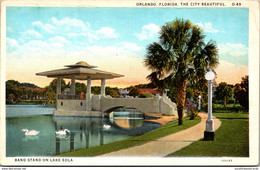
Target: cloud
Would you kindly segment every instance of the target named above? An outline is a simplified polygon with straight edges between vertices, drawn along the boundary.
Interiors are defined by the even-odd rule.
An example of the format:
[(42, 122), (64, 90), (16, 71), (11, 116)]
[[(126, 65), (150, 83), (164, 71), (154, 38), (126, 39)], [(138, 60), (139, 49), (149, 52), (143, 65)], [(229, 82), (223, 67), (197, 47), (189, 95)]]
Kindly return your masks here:
[(46, 51), (55, 51), (55, 50), (63, 48), (66, 44), (70, 44), (70, 41), (67, 40), (63, 37), (59, 36), (55, 36), (55, 37), (49, 39), (48, 41), (32, 40), (25, 44), (19, 47), (20, 50), (18, 52), (28, 53), (26, 51), (29, 53), (33, 52), (32, 53), (39, 51), (37, 52), (42, 53)]
[[(45, 70), (55, 69), (55, 64), (59, 67), (63, 66), (60, 61), (66, 61), (65, 57), (67, 52), (61, 49), (60, 44), (47, 42), (40, 40), (32, 40), (22, 44), (18, 44), (17, 48), (11, 52), (7, 50), (6, 57), (6, 76), (7, 80), (9, 79), (13, 79), (17, 80), (21, 82), (30, 82), (41, 85), (43, 87), (48, 84), (51, 79), (35, 76), (35, 73)], [(10, 42), (15, 42), (14, 40)], [(17, 43), (12, 43), (15, 44)]]
[(204, 28), (202, 29), (206, 32), (213, 33), (217, 33), (220, 31), (218, 30), (213, 28), (212, 23), (208, 22), (209, 23), (204, 23), (204, 24), (200, 22), (201, 23), (196, 23), (196, 25), (197, 25), (202, 28)]
[(134, 45), (135, 44), (128, 43), (132, 45), (132, 47), (126, 45), (129, 44), (125, 42), (122, 43), (117, 44), (119, 45), (111, 46), (96, 46), (98, 45), (88, 46), (86, 47), (81, 49), (81, 51), (87, 51), (87, 53), (91, 56), (93, 56), (94, 60), (98, 58), (102, 58), (104, 55), (105, 57), (109, 56), (112, 58), (118, 56), (125, 57), (129, 57), (133, 58), (134, 57), (138, 57), (136, 51), (138, 47)]
[(62, 20), (59, 20), (54, 17), (52, 17), (51, 20), (54, 25), (63, 26), (75, 27), (80, 28), (83, 30), (87, 30), (89, 26), (89, 24), (88, 23), (84, 23), (82, 20), (74, 18), (70, 18), (66, 17), (61, 19)]
[[(51, 23), (43, 23), (40, 21), (35, 21), (31, 24), (36, 28), (44, 31), (51, 34), (60, 35), (64, 35), (68, 38), (75, 38), (82, 37), (88, 41), (92, 43), (95, 41), (103, 39), (114, 38), (118, 38), (119, 36), (113, 28), (109, 27), (102, 27), (99, 29), (92, 29), (90, 24), (89, 23), (79, 19), (73, 18), (65, 17), (61, 19), (57, 19), (56, 17), (49, 18)], [(25, 35), (23, 36), (29, 37), (29, 33), (31, 36), (33, 35), (38, 38), (42, 38), (43, 37), (39, 33), (34, 30), (29, 30), (29, 32), (22, 33)]]
[(86, 34), (84, 33), (67, 33), (66, 35), (70, 37), (75, 37), (82, 36), (86, 36)]
[(39, 21), (36, 21), (32, 23), (33, 26), (37, 26), (36, 27), (41, 29), (48, 33), (54, 33), (52, 32), (56, 29), (55, 28), (53, 25), (46, 23), (48, 24), (43, 24), (43, 23)]
[(63, 43), (67, 44), (71, 42), (69, 41), (65, 38), (61, 36), (56, 36), (48, 39), (50, 40), (48, 41), (52, 42)]
[(241, 82), (241, 78), (248, 74), (248, 66), (242, 65), (237, 65), (229, 62), (225, 60), (221, 60), (220, 59), (218, 68), (216, 69), (217, 77), (217, 83), (223, 82), (227, 82), (229, 84), (234, 84), (239, 83)]
[(54, 37), (48, 39), (50, 40), (48, 40), (52, 49), (53, 47), (55, 48), (59, 48), (59, 49), (64, 47), (64, 45), (70, 44), (72, 43), (65, 38), (61, 36), (56, 36)]
[(125, 49), (131, 50), (134, 51), (138, 51), (142, 49), (142, 47), (140, 47), (133, 43), (123, 42), (124, 43), (120, 43), (122, 44), (122, 48)]
[(84, 37), (90, 42), (95, 42), (93, 41), (107, 38), (118, 38), (119, 36), (115, 31), (113, 28), (107, 27), (102, 27), (102, 28), (96, 31), (89, 28), (88, 30), (83, 32), (77, 33), (68, 33), (67, 36), (72, 37)]
[(219, 30), (212, 28), (212, 23), (205, 23), (204, 25), (205, 31), (211, 33), (215, 33), (219, 32)]
[(49, 38), (48, 42), (50, 43), (49, 46), (50, 44), (50, 48), (58, 48), (58, 49), (62, 48), (66, 45), (72, 43), (65, 38), (61, 36), (54, 36), (56, 37)]
[(6, 40), (6, 44), (7, 52), (11, 52), (16, 50), (19, 46), (19, 43), (14, 39), (8, 38), (7, 36)]
[(90, 24), (79, 19), (74, 18), (70, 18), (66, 17), (59, 20), (54, 17), (51, 18), (52, 23), (56, 26), (56, 29), (61, 31), (67, 36), (71, 38), (76, 37), (83, 37), (88, 40), (86, 41), (93, 42), (97, 40), (108, 38), (118, 38), (119, 36), (113, 28), (109, 27), (101, 27), (100, 29), (96, 30), (92, 29)]
[(9, 58), (25, 59), (26, 61), (30, 56), (34, 57), (33, 56), (37, 57), (38, 55), (49, 56), (49, 54), (47, 53), (55, 51), (62, 50), (61, 48), (65, 45), (63, 44), (69, 44), (70, 42), (66, 40), (66, 39), (62, 37), (56, 36), (57, 37), (49, 38), (51, 39), (47, 41), (37, 40), (29, 40), (28, 42), (21, 44), (18, 43), (17, 40), (13, 39), (11, 39), (7, 37), (7, 54)]
[[(72, 51), (70, 50), (55, 48), (54, 44), (59, 48), (60, 44), (53, 41), (50, 43), (38, 40), (34, 40), (22, 45), (20, 45), (18, 49), (11, 53), (12, 52), (7, 52), (7, 79), (14, 79), (23, 82), (31, 82), (43, 87), (49, 84), (52, 79), (34, 75), (35, 73), (45, 71), (61, 68), (65, 65), (73, 64), (79, 61), (85, 61), (90, 64), (98, 66), (98, 69), (125, 75), (123, 78), (115, 79), (106, 82), (106, 84), (110, 86), (123, 86), (134, 85), (140, 83), (147, 83), (146, 76), (149, 75), (149, 71), (143, 66), (143, 60), (138, 56), (142, 55), (133, 50), (140, 49), (134, 44), (125, 42), (112, 46), (98, 46), (96, 45), (78, 48)], [(100, 85), (100, 81), (97, 81), (97, 84), (93, 83), (95, 85)], [(53, 39), (63, 39), (57, 37)], [(15, 41), (10, 41), (15, 43)]]
[(49, 44), (46, 42), (39, 40), (32, 40), (30, 41), (26, 44), (24, 46), (25, 49), (36, 48), (41, 49), (45, 49), (49, 48)]
[(241, 64), (246, 65), (248, 64), (248, 47), (245, 45), (240, 43), (236, 44), (226, 43), (225, 44), (221, 44), (218, 46), (219, 50), (219, 54), (221, 58), (233, 63), (237, 64)]
[(102, 27), (102, 28), (98, 30), (95, 32), (97, 37), (99, 38), (99, 39), (103, 37), (104, 38), (118, 38), (119, 35), (114, 32), (116, 31), (112, 28), (108, 27)]
[(65, 46), (61, 43), (54, 42), (49, 44), (51, 45), (51, 46), (58, 49), (63, 48)]
[(26, 31), (21, 33), (22, 37), (26, 39), (32, 39), (30, 38), (40, 39), (44, 37), (38, 32), (34, 30), (28, 30)]
[(141, 33), (136, 34), (136, 36), (137, 36), (139, 40), (145, 40), (153, 38), (157, 36), (160, 30), (160, 26), (158, 26), (152, 23), (151, 23), (147, 25), (144, 25), (142, 28), (142, 29)]
[(240, 57), (248, 54), (248, 47), (243, 44), (240, 43), (238, 44), (224, 43), (226, 44), (221, 44), (219, 47), (221, 56), (222, 55), (229, 54), (233, 57)]
[(19, 46), (18, 42), (14, 39), (8, 38), (7, 36), (6, 40), (7, 46), (12, 47), (18, 47)]

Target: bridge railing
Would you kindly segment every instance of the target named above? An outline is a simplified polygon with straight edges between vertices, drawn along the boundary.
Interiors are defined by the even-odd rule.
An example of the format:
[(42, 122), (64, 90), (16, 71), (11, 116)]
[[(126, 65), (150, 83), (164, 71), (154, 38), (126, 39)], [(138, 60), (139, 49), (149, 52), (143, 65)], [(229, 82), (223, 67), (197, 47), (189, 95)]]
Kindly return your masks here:
[(75, 95), (65, 94), (67, 95), (63, 94), (59, 94), (58, 97), (58, 99), (65, 100), (85, 100), (86, 99), (85, 95)]

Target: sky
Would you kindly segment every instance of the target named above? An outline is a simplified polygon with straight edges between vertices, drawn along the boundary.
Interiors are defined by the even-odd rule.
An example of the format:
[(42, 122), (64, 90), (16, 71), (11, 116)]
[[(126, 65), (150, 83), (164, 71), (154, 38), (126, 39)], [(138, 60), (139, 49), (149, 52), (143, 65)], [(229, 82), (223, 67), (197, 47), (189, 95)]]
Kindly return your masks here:
[[(148, 83), (146, 77), (152, 72), (145, 67), (143, 62), (146, 54), (146, 47), (150, 44), (158, 40), (158, 33), (161, 26), (178, 18), (189, 19), (192, 23), (197, 24), (202, 27), (206, 36), (205, 41), (215, 40), (219, 50), (219, 65), (216, 70), (217, 74), (217, 83), (226, 82), (230, 84), (240, 83), (243, 76), (248, 75), (248, 56), (249, 12), (248, 8), (139, 8), (120, 8), (88, 7), (7, 7), (6, 14), (6, 80), (12, 79), (21, 82), (28, 82), (33, 83), (41, 87), (47, 86), (53, 79), (35, 75), (35, 73), (63, 68), (67, 65), (75, 64), (79, 61), (84, 61), (91, 65), (95, 65), (98, 69), (125, 75), (124, 77), (106, 81), (106, 85), (110, 86), (125, 87), (144, 83)], [(95, 81), (92, 85), (100, 85), (100, 81)]]

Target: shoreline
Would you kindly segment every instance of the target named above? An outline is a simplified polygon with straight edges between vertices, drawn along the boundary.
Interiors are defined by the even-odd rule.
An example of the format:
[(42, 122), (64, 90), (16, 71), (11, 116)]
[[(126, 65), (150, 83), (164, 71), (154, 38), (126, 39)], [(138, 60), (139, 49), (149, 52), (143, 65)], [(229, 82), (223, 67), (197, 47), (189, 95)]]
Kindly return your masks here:
[(154, 118), (148, 119), (144, 119), (144, 121), (147, 121), (159, 123), (163, 126), (170, 122), (171, 122), (178, 119), (178, 116), (176, 115), (164, 115), (161, 113), (145, 113), (145, 115), (153, 117), (156, 117), (153, 119)]

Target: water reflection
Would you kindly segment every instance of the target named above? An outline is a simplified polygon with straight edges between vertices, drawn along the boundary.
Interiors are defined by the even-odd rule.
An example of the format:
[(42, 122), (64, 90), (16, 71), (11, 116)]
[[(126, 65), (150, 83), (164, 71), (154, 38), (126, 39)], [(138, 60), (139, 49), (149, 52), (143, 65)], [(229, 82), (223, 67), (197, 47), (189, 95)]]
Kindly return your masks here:
[(70, 138), (70, 151), (73, 151), (74, 149), (74, 139), (75, 133), (71, 133)]
[[(63, 152), (70, 151), (81, 148), (89, 148), (90, 146), (103, 145), (104, 143), (104, 131), (103, 126), (107, 124), (108, 122), (105, 124), (104, 122), (108, 119), (96, 118), (86, 118), (64, 117), (54, 117), (53, 119), (55, 123), (55, 130), (57, 131), (65, 129), (69, 129), (70, 133), (67, 138), (60, 138), (60, 137), (56, 135), (56, 154)], [(69, 149), (61, 146), (66, 144), (67, 144), (69, 140)]]
[(60, 138), (56, 135), (56, 154), (68, 151), (72, 151), (81, 148), (88, 148), (94, 146), (101, 145), (112, 142), (115, 135), (120, 139), (124, 139), (129, 138), (126, 136), (133, 136), (142, 134), (155, 128), (161, 126), (155, 123), (154, 126), (144, 126), (143, 118), (139, 117), (132, 117), (128, 115), (128, 117), (114, 117), (113, 119), (97, 118), (86, 118), (64, 117), (53, 117), (54, 122), (56, 131), (67, 129), (70, 131), (70, 135), (66, 138)]
[(86, 144), (86, 148), (89, 148), (89, 133), (85, 132), (85, 136)]
[(22, 140), (26, 142), (27, 141), (38, 140), (39, 138), (39, 136), (24, 136), (24, 138)]
[[(136, 117), (117, 115), (113, 119), (105, 118), (62, 117), (45, 116), (13, 117), (6, 118), (6, 156), (48, 156), (61, 153), (79, 149), (82, 148), (87, 148), (126, 139), (138, 135), (151, 131), (161, 126), (160, 124), (150, 122), (146, 122), (140, 117)], [(25, 136), (21, 130), (23, 128), (40, 130), (40, 133), (36, 136)], [(55, 134), (58, 131), (67, 129), (71, 132), (63, 136)]]
[(143, 119), (139, 118), (115, 118), (113, 119), (113, 123), (114, 123), (118, 126), (125, 129), (132, 129), (141, 127), (143, 124)]
[(110, 121), (119, 127), (125, 129), (132, 129), (141, 127), (143, 124), (143, 122), (144, 114), (133, 108), (130, 108), (125, 107), (117, 109), (110, 113)]
[(60, 139), (58, 138), (56, 138), (56, 154), (59, 154), (60, 152)]

